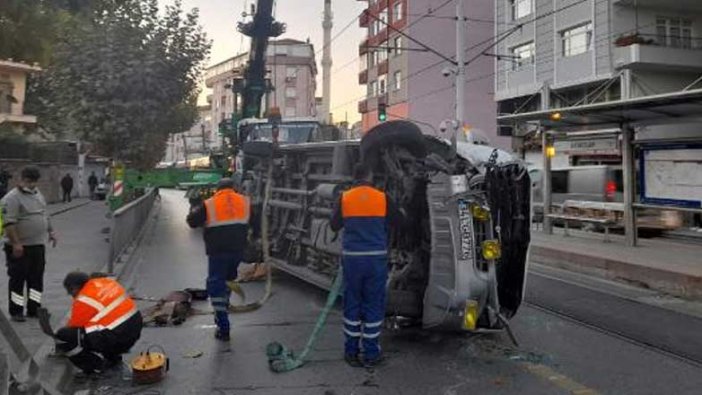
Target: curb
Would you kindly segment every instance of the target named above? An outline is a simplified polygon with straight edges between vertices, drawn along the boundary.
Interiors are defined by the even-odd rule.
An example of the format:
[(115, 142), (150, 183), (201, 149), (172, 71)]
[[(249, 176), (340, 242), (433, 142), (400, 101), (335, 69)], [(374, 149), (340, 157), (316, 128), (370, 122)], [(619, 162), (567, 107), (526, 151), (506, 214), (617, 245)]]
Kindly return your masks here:
[(657, 290), (675, 296), (688, 299), (702, 299), (702, 277), (675, 271), (639, 265), (622, 260), (618, 260), (551, 248), (542, 246), (531, 245), (530, 260), (544, 265), (630, 284), (644, 288)]
[[(32, 356), (40, 368), (38, 381), (49, 385), (63, 393), (72, 381), (73, 369), (73, 365), (63, 357), (57, 358), (52, 358), (51, 355), (54, 348), (54, 339), (48, 338), (38, 349)], [(146, 223), (133, 241), (125, 254), (123, 254), (120, 260), (123, 264), (119, 265), (114, 274), (115, 278), (120, 279), (127, 272), (130, 267), (134, 265), (133, 259), (140, 245), (146, 234), (146, 230), (152, 227), (158, 217), (158, 211), (160, 207), (156, 208), (156, 204), (161, 205), (155, 202), (149, 214), (149, 218)], [(68, 208), (57, 213), (58, 214), (90, 203), (90, 201), (85, 203)], [(70, 308), (61, 319), (62, 324), (68, 320), (70, 313)], [(107, 264), (105, 264), (100, 271), (106, 272), (107, 268)], [(128, 284), (123, 284), (128, 289)]]
[(85, 206), (93, 202), (89, 200), (89, 201), (74, 205), (67, 207), (65, 207), (54, 212), (50, 212), (49, 215), (51, 217), (56, 216), (75, 209)]

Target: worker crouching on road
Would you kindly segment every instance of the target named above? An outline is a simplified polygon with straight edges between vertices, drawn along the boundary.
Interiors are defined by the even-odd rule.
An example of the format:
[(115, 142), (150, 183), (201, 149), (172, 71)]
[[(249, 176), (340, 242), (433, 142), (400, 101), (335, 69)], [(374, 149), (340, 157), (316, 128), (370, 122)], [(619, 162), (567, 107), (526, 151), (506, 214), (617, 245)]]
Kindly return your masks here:
[(87, 374), (99, 373), (120, 363), (122, 354), (127, 353), (140, 337), (143, 324), (142, 317), (135, 303), (122, 286), (115, 280), (105, 277), (91, 277), (85, 272), (71, 272), (65, 278), (63, 284), (66, 290), (73, 298), (71, 317), (66, 327), (59, 329), (56, 333), (57, 349), (65, 354), (73, 364)]
[(343, 193), (334, 211), (330, 226), (332, 230), (337, 231), (344, 227), (342, 262), (343, 261), (345, 360), (348, 364), (355, 367), (363, 366), (372, 367), (381, 362), (382, 354), (379, 339), (385, 314), (386, 296), (386, 282), (388, 274), (388, 222), (397, 223), (401, 221), (403, 216), (394, 203), (381, 191), (372, 186), (370, 170), (364, 164), (358, 164), (354, 170), (355, 185)]
[(230, 292), (226, 282), (236, 280), (238, 266), (242, 258), (246, 244), (250, 214), (250, 203), (249, 198), (234, 191), (234, 182), (230, 179), (223, 179), (218, 182), (216, 193), (191, 211), (187, 217), (187, 222), (192, 228), (204, 226), (204, 238), (208, 263), (207, 291), (214, 310), (217, 329), (214, 337), (225, 342), (230, 340), (230, 324), (228, 314)]

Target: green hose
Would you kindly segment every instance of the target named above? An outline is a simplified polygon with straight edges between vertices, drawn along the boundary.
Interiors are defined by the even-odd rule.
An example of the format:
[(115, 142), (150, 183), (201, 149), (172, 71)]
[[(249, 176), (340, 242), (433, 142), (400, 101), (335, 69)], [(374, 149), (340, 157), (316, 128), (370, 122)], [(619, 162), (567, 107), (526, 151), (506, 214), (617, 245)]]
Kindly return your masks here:
[(343, 280), (343, 275), (341, 267), (340, 267), (335, 279), (329, 292), (326, 303), (324, 308), (318, 317), (314, 328), (309, 338), (305, 347), (297, 358), (293, 351), (288, 349), (279, 342), (274, 342), (267, 344), (266, 353), (268, 357), (269, 366), (271, 370), (278, 373), (290, 371), (302, 366), (306, 361), (307, 356), (311, 351), (326, 323), (329, 312), (331, 311), (341, 290)]

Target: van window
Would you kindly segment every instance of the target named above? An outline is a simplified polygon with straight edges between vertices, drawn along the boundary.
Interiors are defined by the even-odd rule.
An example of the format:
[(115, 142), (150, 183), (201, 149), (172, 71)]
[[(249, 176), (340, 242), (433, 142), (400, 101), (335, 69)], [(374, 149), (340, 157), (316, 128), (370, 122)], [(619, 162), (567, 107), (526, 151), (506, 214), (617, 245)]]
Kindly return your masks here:
[(559, 171), (552, 171), (552, 193), (568, 193), (568, 170), (561, 170)]

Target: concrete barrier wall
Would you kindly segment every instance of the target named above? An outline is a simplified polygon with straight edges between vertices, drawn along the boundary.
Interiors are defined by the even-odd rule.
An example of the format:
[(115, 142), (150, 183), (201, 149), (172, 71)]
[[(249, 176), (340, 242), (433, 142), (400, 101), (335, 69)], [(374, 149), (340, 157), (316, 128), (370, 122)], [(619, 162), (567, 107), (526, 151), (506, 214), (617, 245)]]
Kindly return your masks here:
[(144, 195), (115, 211), (112, 216), (112, 223), (109, 252), (108, 257), (108, 271), (114, 274), (114, 269), (121, 255), (130, 247), (142, 230), (147, 221), (157, 195), (157, 189), (149, 188)]

